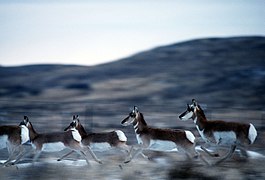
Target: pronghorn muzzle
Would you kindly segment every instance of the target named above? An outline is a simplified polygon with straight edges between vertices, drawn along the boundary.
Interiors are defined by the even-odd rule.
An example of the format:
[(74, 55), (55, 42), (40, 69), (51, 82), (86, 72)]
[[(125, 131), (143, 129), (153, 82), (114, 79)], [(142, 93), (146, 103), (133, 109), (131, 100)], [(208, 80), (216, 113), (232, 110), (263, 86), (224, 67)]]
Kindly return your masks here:
[(179, 119), (182, 120), (182, 118), (189, 112), (187, 111), (184, 112), (179, 115)]
[(71, 125), (70, 125), (63, 130), (65, 131), (69, 131), (67, 130), (71, 129)]
[(122, 119), (121, 125), (126, 126), (128, 125), (128, 121), (130, 117), (130, 115), (128, 116), (123, 120)]

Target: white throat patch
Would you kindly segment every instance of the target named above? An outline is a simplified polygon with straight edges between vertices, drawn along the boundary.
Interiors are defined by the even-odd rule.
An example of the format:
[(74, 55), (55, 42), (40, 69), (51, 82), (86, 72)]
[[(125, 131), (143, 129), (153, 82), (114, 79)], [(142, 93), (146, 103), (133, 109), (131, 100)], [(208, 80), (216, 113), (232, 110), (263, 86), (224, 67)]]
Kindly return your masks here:
[(29, 131), (28, 128), (24, 125), (19, 126), (21, 127), (21, 144), (23, 144), (29, 141), (30, 139), (29, 135)]
[(82, 139), (80, 133), (78, 131), (78, 129), (77, 131), (74, 127), (72, 130), (71, 128), (73, 138), (77, 141), (80, 142), (81, 142)]

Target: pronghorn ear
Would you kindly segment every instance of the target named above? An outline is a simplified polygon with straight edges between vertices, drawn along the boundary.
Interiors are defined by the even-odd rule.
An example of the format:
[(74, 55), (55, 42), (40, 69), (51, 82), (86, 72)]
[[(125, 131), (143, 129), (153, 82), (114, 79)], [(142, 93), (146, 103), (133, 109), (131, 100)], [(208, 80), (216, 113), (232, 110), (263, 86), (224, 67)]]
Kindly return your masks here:
[(24, 121), (27, 122), (29, 121), (29, 118), (26, 116), (24, 116)]
[(76, 115), (76, 119), (79, 124), (79, 115)]
[(197, 106), (197, 103), (195, 99), (192, 99), (192, 101), (193, 105)]
[(74, 114), (73, 116), (73, 120), (77, 119), (76, 118)]
[(134, 111), (137, 112), (139, 111), (137, 107), (138, 106), (134, 106)]

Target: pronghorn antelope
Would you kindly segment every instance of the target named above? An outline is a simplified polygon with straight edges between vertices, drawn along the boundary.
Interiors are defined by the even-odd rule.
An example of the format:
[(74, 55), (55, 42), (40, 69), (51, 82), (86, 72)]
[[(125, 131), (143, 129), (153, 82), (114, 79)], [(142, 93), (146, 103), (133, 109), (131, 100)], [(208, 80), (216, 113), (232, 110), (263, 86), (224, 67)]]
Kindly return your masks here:
[(126, 162), (130, 162), (131, 160), (145, 149), (155, 150), (162, 151), (168, 151), (176, 149), (185, 153), (188, 158), (194, 157), (198, 155), (195, 149), (195, 137), (190, 131), (184, 130), (162, 129), (149, 127), (144, 119), (143, 115), (135, 105), (134, 108), (129, 114), (129, 116), (124, 119), (121, 123), (123, 126), (127, 126), (131, 124), (133, 125), (138, 143), (138, 148), (136, 151)]
[[(123, 132), (119, 130), (111, 131), (112, 132), (94, 133), (87, 133), (82, 125), (79, 120), (79, 116), (74, 114), (73, 119), (73, 120), (68, 127), (65, 128), (65, 131), (73, 130), (77, 131), (80, 135), (82, 140), (81, 141), (82, 144), (91, 148), (91, 150), (96, 151), (106, 151), (112, 149), (110, 148), (115, 148), (129, 152), (129, 146), (125, 143), (127, 142), (127, 138)], [(75, 151), (72, 151), (67, 154), (66, 154), (59, 159), (57, 160), (59, 161), (74, 152)]]
[(88, 152), (89, 152), (96, 162), (101, 163), (101, 162), (95, 155), (91, 150), (90, 147), (83, 146), (81, 142), (81, 137), (77, 131), (73, 129), (70, 131), (61, 132), (45, 133), (41, 134), (36, 132), (33, 127), (27, 116), (24, 116), (24, 121), (20, 122), (20, 126), (24, 126), (28, 128), (29, 132), (29, 138), (33, 148), (35, 150), (35, 154), (33, 159), (33, 163), (37, 160), (40, 155), (42, 151), (51, 152), (55, 152), (60, 151), (66, 148), (73, 150), (83, 155), (85, 158), (88, 164), (89, 164), (88, 155), (87, 157)]
[[(233, 122), (217, 121), (208, 121), (203, 111), (197, 102), (193, 99), (191, 105), (187, 104), (187, 110), (180, 115), (179, 118), (184, 121), (192, 118), (194, 122), (199, 133), (203, 140), (207, 143), (213, 143), (219, 145), (227, 145), (231, 146), (230, 151), (222, 158), (215, 163), (217, 164), (223, 161), (232, 156), (237, 146), (240, 151), (242, 155), (247, 157), (247, 153), (245, 149), (245, 145), (253, 144), (257, 136), (257, 132), (253, 124), (249, 123), (249, 124)], [(205, 148), (201, 148), (209, 154), (211, 154)]]
[(21, 158), (24, 152), (23, 144), (29, 141), (28, 130), (25, 126), (20, 126), (10, 125), (6, 125), (4, 126), (0, 126), (0, 149), (7, 148), (9, 154), (9, 158), (7, 159), (3, 165), (5, 166), (9, 165), (12, 160)]

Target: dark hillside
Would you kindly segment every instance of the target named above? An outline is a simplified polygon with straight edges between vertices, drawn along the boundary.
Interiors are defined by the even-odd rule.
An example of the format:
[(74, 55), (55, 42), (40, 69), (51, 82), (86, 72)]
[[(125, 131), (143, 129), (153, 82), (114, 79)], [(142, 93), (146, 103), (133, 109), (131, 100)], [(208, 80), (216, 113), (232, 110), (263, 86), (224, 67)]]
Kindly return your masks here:
[(92, 102), (125, 102), (129, 104), (140, 103), (150, 103), (154, 104), (173, 103), (183, 103), (192, 98), (196, 98), (206, 103), (214, 103), (220, 107), (233, 106), (259, 108), (264, 108), (263, 103), (265, 99), (265, 37), (236, 37), (232, 38), (215, 38), (194, 40), (156, 48), (148, 51), (142, 52), (133, 56), (110, 63), (91, 67), (87, 67), (67, 65), (38, 65), (15, 67), (0, 67), (0, 98), (25, 98), (29, 99), (62, 100), (82, 100)]

